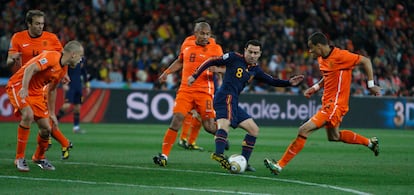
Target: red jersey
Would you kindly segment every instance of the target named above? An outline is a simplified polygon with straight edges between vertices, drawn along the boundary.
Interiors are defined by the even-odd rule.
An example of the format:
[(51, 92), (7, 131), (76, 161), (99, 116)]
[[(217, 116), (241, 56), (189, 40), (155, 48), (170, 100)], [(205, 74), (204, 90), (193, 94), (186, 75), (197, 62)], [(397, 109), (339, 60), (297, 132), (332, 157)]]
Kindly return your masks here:
[(30, 60), (24, 65), (9, 79), (8, 84), (9, 87), (13, 86), (15, 88), (21, 88), (23, 79), (24, 73), (27, 67), (34, 63), (37, 65), (40, 70), (33, 75), (29, 83), (28, 92), (29, 90), (29, 96), (35, 96), (43, 94), (43, 88), (50, 83), (54, 83), (55, 84), (59, 83), (66, 73), (68, 68), (61, 66), (60, 61), (62, 54), (61, 52), (53, 51), (45, 51)]
[(213, 38), (209, 38), (209, 43), (205, 46), (200, 46), (195, 43), (195, 36), (193, 35), (186, 38), (181, 47), (179, 59), (183, 61), (182, 77), (180, 86), (179, 91), (184, 90), (192, 92), (200, 92), (207, 93), (213, 95), (214, 93), (214, 84), (213, 75), (214, 73), (208, 70), (204, 71), (199, 77), (192, 85), (191, 87), (187, 85), (187, 78), (192, 75), (195, 71), (203, 62), (211, 57), (215, 57), (223, 55), (223, 52), (221, 46), (217, 44)]
[(352, 53), (347, 50), (343, 50), (335, 47), (333, 47), (331, 52), (329, 56), (325, 58), (319, 56), (318, 59), (319, 67), (323, 76), (324, 82), (324, 90), (322, 98), (322, 104), (331, 103), (344, 109), (348, 111), (348, 105), (350, 93), (350, 89), (352, 78), (352, 71), (356, 64), (358, 64), (361, 58), (360, 55)]

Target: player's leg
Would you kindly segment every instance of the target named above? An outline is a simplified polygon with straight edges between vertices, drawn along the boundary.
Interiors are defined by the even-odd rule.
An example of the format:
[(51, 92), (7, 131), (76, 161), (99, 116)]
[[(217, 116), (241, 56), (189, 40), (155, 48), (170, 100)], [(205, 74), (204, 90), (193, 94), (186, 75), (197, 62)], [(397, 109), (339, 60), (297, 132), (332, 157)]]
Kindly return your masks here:
[[(227, 144), (227, 139), (230, 126), (230, 121), (226, 118), (219, 118), (218, 120), (217, 118), (217, 123), (218, 129), (215, 136), (215, 152), (211, 154), (211, 158), (216, 161), (220, 163), (221, 167), (227, 170), (229, 170), (231, 166), (228, 160), (227, 156), (224, 155), (224, 151)], [(219, 117), (219, 113), (218, 111), (218, 116), (216, 117)]]
[(72, 97), (73, 98), (68, 100), (74, 105), (73, 112), (73, 132), (76, 133), (85, 133), (85, 130), (82, 130), (80, 127), (80, 112), (82, 101), (82, 89), (76, 89)]
[[(51, 137), (52, 137), (59, 142), (62, 148), (62, 155), (62, 159), (66, 159), (69, 158), (69, 153), (68, 151), (71, 144), (70, 142), (61, 131), (57, 125), (52, 123), (54, 122), (52, 120), (48, 120), (50, 124), (49, 125), (51, 128), (51, 134), (50, 132)], [(48, 148), (50, 148), (52, 144), (51, 143), (51, 139), (49, 138), (48, 144)], [(45, 95), (46, 101), (47, 103), (47, 95)], [(67, 107), (67, 105), (65, 105), (61, 107)], [(67, 98), (65, 98), (65, 103), (67, 100)], [(70, 94), (71, 93), (66, 93), (66, 95)], [(66, 102), (65, 104), (67, 104)], [(57, 117), (58, 119), (58, 116)]]
[(61, 159), (64, 160), (68, 159), (69, 157), (69, 151), (73, 146), (71, 142), (66, 138), (57, 125), (53, 124), (53, 122), (54, 121), (50, 120), (49, 121), (51, 128), (51, 136), (61, 144), (62, 152)]
[(201, 118), (199, 114), (194, 110), (193, 109), (191, 116), (192, 114), (191, 123), (191, 127), (188, 141), (188, 145), (189, 149), (194, 150), (198, 150), (203, 151), (204, 149), (196, 144), (196, 141), (198, 137), (201, 127)]
[(17, 130), (17, 137), (16, 154), (14, 164), (15, 162), (16, 168), (20, 171), (29, 171), (29, 167), (25, 159), (25, 152), (30, 133), (30, 126), (33, 121), (33, 112), (31, 108), (28, 103), (29, 99), (26, 101), (22, 101), (20, 97), (17, 93), (20, 89), (16, 89), (13, 87), (8, 87), (7, 92), (10, 102), (15, 109), (15, 116), (21, 116), (21, 120), (19, 123)]
[[(58, 121), (64, 116), (70, 107), (71, 105), (70, 100), (69, 96), (70, 98), (73, 94), (73, 93), (70, 89), (69, 91), (67, 85), (64, 85), (64, 103), (60, 109), (59, 110), (56, 116)], [(49, 139), (48, 149), (52, 147), (52, 137), (58, 141), (61, 145), (63, 148), (65, 144), (65, 139), (61, 137), (63, 136), (64, 137), (62, 133), (59, 129), (56, 132), (53, 125), (51, 123), (52, 133), (51, 131), (51, 136)], [(47, 92), (45, 95), (45, 98), (47, 98)]]
[[(216, 113), (217, 123), (215, 137), (215, 154), (220, 155), (224, 154), (224, 151), (228, 143), (227, 139), (229, 130), (230, 130), (230, 126), (235, 127), (233, 126), (237, 124), (232, 124), (232, 120), (237, 120), (237, 114), (236, 116), (238, 106), (237, 103), (233, 102), (231, 96), (223, 97), (222, 96), (218, 97), (216, 96), (214, 100), (214, 108)], [(201, 114), (200, 112), (201, 116), (203, 116), (202, 112)]]
[(69, 109), (71, 105), (69, 102), (67, 102), (66, 98), (65, 101), (61, 108), (59, 110), (56, 116), (57, 116), (57, 119), (60, 120), (66, 113)]
[(265, 166), (270, 169), (273, 174), (279, 174), (286, 165), (302, 150), (305, 145), (307, 138), (312, 132), (316, 130), (321, 126), (326, 123), (326, 117), (328, 117), (326, 113), (327, 112), (324, 112), (318, 111), (315, 115), (301, 126), (299, 128), (299, 132), (297, 136), (290, 144), (286, 149), (279, 161), (272, 160), (266, 159), (264, 161)]
[(180, 146), (186, 149), (188, 148), (188, 138), (192, 123), (192, 118), (193, 118), (191, 113), (188, 113), (185, 117), (183, 122), (181, 131), (180, 135), (179, 146)]
[(85, 130), (80, 128), (80, 112), (81, 104), (74, 104), (73, 115), (73, 132), (76, 133), (81, 133), (79, 134), (85, 133)]
[(73, 100), (74, 92), (71, 88), (68, 87), (68, 85), (63, 85), (64, 99), (64, 103), (60, 109), (59, 110), (56, 116), (59, 121), (65, 114), (66, 114), (70, 107)]
[(285, 152), (281, 158), (278, 162), (278, 163), (281, 167), (282, 168), (286, 166), (290, 160), (292, 160), (303, 148), (304, 147), (308, 137), (314, 129), (318, 128), (317, 127), (312, 120), (309, 120), (299, 128), (299, 132), (297, 136), (290, 144), (285, 151)]
[(70, 144), (68, 139), (66, 138), (57, 125), (53, 124), (52, 120), (49, 120), (51, 128), (52, 128), (51, 132), (51, 136), (60, 143), (62, 147), (69, 147)]
[(33, 119), (33, 112), (29, 105), (20, 110), (22, 119), (21, 120), (18, 127), (17, 138), (17, 144), (16, 151), (15, 164), (17, 169), (24, 172), (29, 171), (29, 167), (25, 159), (25, 153), (30, 133), (30, 124), (32, 123)]
[(368, 138), (361, 135), (352, 131), (353, 130), (339, 130), (339, 127), (330, 127), (326, 129), (329, 142), (330, 141), (340, 141), (349, 144), (357, 144), (366, 146), (373, 151), (375, 156), (379, 156), (379, 145), (378, 138), (376, 137)]
[(47, 159), (45, 155), (45, 153), (48, 147), (48, 142), (51, 131), (50, 123), (49, 120), (48, 116), (42, 116), (42, 118), (37, 118), (36, 123), (37, 123), (39, 128), (39, 132), (37, 136), (37, 145), (36, 150), (32, 157), (33, 162), (37, 164), (41, 169), (48, 170), (55, 170), (55, 168)]
[(162, 146), (162, 153), (157, 156), (156, 155), (153, 159), (154, 163), (159, 165), (162, 166), (166, 166), (167, 164), (168, 157), (176, 139), (178, 134), (178, 130), (181, 128), (184, 118), (184, 117), (192, 108), (192, 97), (191, 93), (183, 92), (179, 92), (176, 96), (175, 105), (173, 109), (174, 114), (173, 115), (172, 120), (169, 127), (166, 131), (164, 135)]
[(368, 138), (361, 135), (351, 130), (339, 130), (339, 127), (346, 112), (343, 111), (339, 109), (337, 109), (332, 115), (331, 113), (331, 118), (328, 125), (326, 125), (326, 130), (327, 136), (329, 141), (340, 141), (349, 144), (357, 144), (366, 146), (371, 149), (374, 153), (375, 156), (378, 156), (379, 152), (379, 147), (378, 138), (376, 137)]
[(217, 130), (217, 126), (215, 122), (216, 114), (216, 113), (213, 106), (213, 98), (211, 95), (203, 93), (196, 93), (198, 94), (193, 94), (196, 98), (194, 99), (195, 105), (195, 111), (201, 116), (202, 124), (204, 128), (205, 131), (213, 135), (215, 135), (215, 134)]
[[(252, 118), (246, 113), (242, 114), (241, 112), (246, 112), (240, 108), (239, 109), (239, 115), (238, 115), (242, 121), (239, 125), (239, 127), (243, 128), (247, 133), (242, 143), (242, 154), (249, 163), (249, 161), (250, 157), (252, 152), (253, 152), (257, 137), (259, 132), (259, 128)], [(246, 169), (246, 171), (250, 171), (254, 172), (256, 171), (248, 162), (248, 165)], [(248, 119), (243, 119), (246, 118)]]

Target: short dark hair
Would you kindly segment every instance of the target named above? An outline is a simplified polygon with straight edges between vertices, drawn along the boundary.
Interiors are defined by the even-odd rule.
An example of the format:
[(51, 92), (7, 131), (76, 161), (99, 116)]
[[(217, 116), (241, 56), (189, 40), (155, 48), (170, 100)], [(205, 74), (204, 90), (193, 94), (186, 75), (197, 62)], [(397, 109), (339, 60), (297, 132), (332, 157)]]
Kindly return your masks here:
[(322, 33), (320, 32), (316, 32), (312, 34), (311, 34), (308, 39), (308, 41), (310, 41), (313, 45), (320, 44), (324, 45), (328, 45), (328, 41), (327, 37)]
[(26, 16), (25, 20), (26, 24), (31, 24), (33, 21), (33, 17), (38, 16), (36, 17), (42, 16), (40, 17), (45, 17), (45, 13), (39, 10), (29, 10), (26, 15)]
[(262, 45), (261, 45), (260, 41), (256, 40), (251, 40), (247, 41), (247, 43), (245, 44), (245, 48), (247, 48), (249, 45), (258, 46), (260, 47), (260, 51), (262, 49)]

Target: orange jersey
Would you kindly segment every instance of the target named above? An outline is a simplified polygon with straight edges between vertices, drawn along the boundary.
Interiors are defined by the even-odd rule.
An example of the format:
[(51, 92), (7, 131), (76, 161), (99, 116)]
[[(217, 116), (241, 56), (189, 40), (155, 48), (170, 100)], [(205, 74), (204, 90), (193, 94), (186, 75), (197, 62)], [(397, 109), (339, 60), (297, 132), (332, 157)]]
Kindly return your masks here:
[(43, 88), (50, 83), (54, 83), (56, 84), (61, 81), (68, 69), (60, 64), (60, 61), (62, 54), (61, 52), (53, 51), (45, 51), (30, 60), (23, 66), (10, 78), (8, 83), (8, 87), (11, 87), (19, 89), (22, 87), (22, 82), (25, 70), (29, 66), (35, 62), (39, 69), (40, 67), (40, 71), (36, 72), (32, 77), (29, 83), (28, 92), (29, 90), (29, 96), (34, 96), (43, 95)]
[(202, 73), (197, 80), (193, 83), (191, 87), (187, 85), (187, 78), (192, 75), (195, 71), (203, 62), (211, 57), (215, 57), (223, 55), (222, 47), (216, 43), (213, 38), (209, 38), (209, 43), (205, 46), (200, 46), (195, 44), (195, 37), (191, 36), (186, 39), (182, 45), (180, 54), (179, 59), (183, 61), (182, 77), (180, 86), (179, 91), (184, 90), (194, 92), (200, 92), (204, 93), (213, 94), (214, 92), (214, 87), (213, 72), (207, 70)]
[(63, 48), (61, 43), (56, 35), (52, 33), (44, 31), (40, 37), (32, 38), (29, 34), (28, 30), (24, 30), (16, 33), (12, 36), (9, 49), (9, 54), (17, 53), (21, 53), (22, 65), (26, 64), (29, 60), (38, 55), (44, 51), (57, 51), (62, 52)]
[(319, 67), (323, 76), (324, 82), (324, 90), (322, 98), (322, 105), (333, 104), (337, 107), (343, 109), (348, 110), (348, 105), (350, 93), (350, 89), (352, 78), (352, 69), (359, 63), (360, 59), (360, 55), (352, 53), (346, 50), (344, 50), (334, 47), (330, 54), (327, 58), (319, 57), (318, 58)]

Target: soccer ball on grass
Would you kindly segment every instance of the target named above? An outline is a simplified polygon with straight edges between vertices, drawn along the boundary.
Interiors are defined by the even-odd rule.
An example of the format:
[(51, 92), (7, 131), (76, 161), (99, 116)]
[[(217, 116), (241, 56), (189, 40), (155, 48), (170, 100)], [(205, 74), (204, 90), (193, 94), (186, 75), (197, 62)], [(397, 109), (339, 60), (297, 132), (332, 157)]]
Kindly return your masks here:
[(245, 170), (247, 166), (247, 161), (244, 156), (243, 156), (239, 154), (232, 154), (228, 159), (229, 162), (231, 166), (230, 168), (230, 172), (235, 174), (239, 173), (243, 173)]

